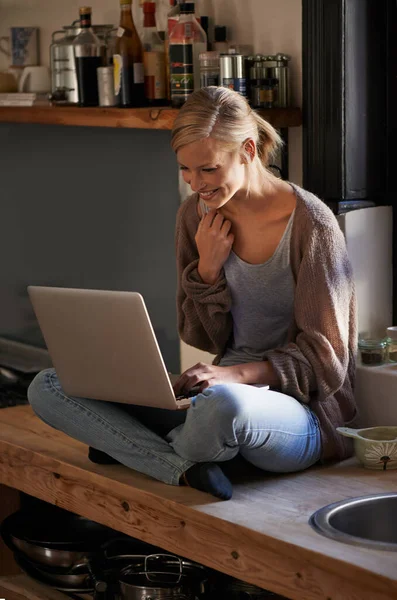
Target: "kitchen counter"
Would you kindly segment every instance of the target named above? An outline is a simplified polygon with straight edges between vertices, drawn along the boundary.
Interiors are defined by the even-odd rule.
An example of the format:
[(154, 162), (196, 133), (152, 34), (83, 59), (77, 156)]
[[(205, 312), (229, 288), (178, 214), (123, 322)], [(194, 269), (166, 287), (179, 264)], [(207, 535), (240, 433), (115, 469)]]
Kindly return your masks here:
[(88, 462), (86, 446), (47, 426), (36, 417), (28, 405), (1, 410), (0, 447), (0, 483), (32, 495), (92, 519), (132, 536), (171, 551), (248, 582), (297, 600), (390, 600), (397, 597), (397, 553), (372, 550), (339, 543), (317, 534), (308, 524), (309, 515), (324, 505), (350, 497), (397, 490), (397, 471), (370, 471), (363, 468), (353, 459), (329, 466), (317, 466), (298, 474), (279, 475), (267, 474), (254, 469), (238, 469), (232, 478), (234, 489), (233, 499), (227, 502), (218, 501), (211, 496), (189, 488), (169, 486), (119, 465), (105, 466)]

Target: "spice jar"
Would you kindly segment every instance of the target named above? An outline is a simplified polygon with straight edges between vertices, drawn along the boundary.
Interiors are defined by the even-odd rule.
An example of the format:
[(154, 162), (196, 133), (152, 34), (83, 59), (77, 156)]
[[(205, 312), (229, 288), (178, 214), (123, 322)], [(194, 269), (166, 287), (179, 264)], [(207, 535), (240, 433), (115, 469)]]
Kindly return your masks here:
[(389, 361), (397, 363), (397, 326), (387, 327), (388, 356), (389, 360)]
[(273, 108), (275, 100), (275, 93), (276, 87), (278, 83), (278, 80), (274, 78), (266, 78), (261, 80), (261, 106), (264, 108)]
[(358, 347), (361, 353), (361, 360), (363, 365), (370, 366), (376, 366), (384, 364), (387, 360), (388, 350), (388, 343), (387, 338), (359, 338)]

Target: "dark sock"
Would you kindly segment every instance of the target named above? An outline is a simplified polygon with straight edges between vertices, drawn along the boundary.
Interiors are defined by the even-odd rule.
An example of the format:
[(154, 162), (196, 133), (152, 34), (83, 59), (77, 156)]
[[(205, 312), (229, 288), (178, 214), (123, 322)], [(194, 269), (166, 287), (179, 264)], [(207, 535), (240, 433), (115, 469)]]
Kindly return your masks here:
[(181, 482), (187, 483), (190, 487), (209, 493), (218, 498), (225, 500), (231, 499), (233, 491), (231, 483), (217, 464), (213, 463), (196, 463), (185, 472), (181, 478)]
[(88, 457), (93, 463), (102, 464), (120, 464), (119, 461), (110, 456), (104, 452), (99, 450), (92, 447), (89, 447)]

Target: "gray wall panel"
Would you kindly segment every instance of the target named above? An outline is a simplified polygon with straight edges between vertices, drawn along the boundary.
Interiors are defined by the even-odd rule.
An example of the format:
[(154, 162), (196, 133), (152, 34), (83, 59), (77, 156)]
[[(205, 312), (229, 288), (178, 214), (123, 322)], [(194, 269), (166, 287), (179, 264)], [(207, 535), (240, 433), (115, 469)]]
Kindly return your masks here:
[(140, 291), (145, 298), (167, 366), (171, 371), (179, 370), (179, 342), (176, 329), (175, 295), (176, 279), (174, 252), (174, 224), (179, 201), (176, 161), (170, 146), (170, 132), (8, 124), (0, 124), (0, 335), (35, 344), (44, 345), (26, 293), (27, 284), (37, 284)]

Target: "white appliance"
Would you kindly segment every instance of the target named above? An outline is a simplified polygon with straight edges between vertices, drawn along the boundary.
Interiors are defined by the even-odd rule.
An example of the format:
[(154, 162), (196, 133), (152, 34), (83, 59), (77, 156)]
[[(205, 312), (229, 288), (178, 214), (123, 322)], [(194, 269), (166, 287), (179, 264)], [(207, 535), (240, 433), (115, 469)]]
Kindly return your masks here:
[[(338, 216), (338, 221), (345, 236), (350, 259), (352, 263), (357, 292), (358, 310), (358, 332), (369, 332), (385, 337), (387, 327), (392, 326), (393, 304), (392, 300), (393, 284), (392, 239), (393, 212), (391, 206), (379, 206), (355, 211)], [(355, 423), (356, 427), (370, 427), (378, 425), (397, 425), (397, 364), (380, 365), (375, 367), (363, 365), (358, 357), (356, 376), (356, 398), (359, 412)]]
[(358, 305), (358, 326), (359, 332), (370, 332), (384, 337), (388, 326), (392, 326), (392, 283), (393, 279), (392, 260), (392, 206), (378, 206), (352, 211), (336, 217), (345, 236), (349, 257), (352, 264), (356, 286)]

